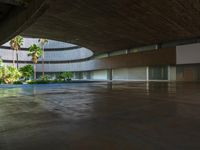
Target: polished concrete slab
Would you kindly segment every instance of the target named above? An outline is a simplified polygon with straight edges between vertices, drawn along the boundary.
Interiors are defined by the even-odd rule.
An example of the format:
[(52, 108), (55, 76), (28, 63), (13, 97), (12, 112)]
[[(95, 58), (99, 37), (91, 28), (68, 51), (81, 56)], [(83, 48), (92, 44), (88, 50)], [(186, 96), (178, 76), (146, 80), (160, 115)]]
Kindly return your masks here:
[(0, 150), (200, 150), (200, 83), (184, 83), (152, 82), (148, 83), (144, 82), (125, 82), (105, 83), (81, 83), (63, 84), (41, 85), (6, 86), (0, 88)]

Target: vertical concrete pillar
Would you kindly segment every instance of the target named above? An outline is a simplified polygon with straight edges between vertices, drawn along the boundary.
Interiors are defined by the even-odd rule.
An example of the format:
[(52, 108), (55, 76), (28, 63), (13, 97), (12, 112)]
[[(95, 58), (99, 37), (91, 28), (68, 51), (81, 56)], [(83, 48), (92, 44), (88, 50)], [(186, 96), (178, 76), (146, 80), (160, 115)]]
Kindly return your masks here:
[(107, 80), (112, 80), (112, 75), (113, 77), (112, 73), (112, 69), (107, 69)]
[[(112, 69), (107, 69), (107, 80), (112, 80)], [(110, 53), (108, 51), (108, 57), (110, 57)]]
[(146, 69), (146, 81), (149, 81), (149, 66), (147, 66)]
[(127, 49), (126, 52), (126, 54), (129, 54), (129, 49)]
[(176, 81), (176, 66), (168, 66), (168, 81)]

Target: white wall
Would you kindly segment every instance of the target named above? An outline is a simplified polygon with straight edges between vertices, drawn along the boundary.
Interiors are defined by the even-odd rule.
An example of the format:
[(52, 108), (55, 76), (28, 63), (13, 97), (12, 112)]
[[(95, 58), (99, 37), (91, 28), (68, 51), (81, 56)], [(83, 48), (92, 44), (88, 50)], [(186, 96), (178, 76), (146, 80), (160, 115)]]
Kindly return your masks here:
[[(0, 49), (0, 55), (1, 59), (6, 60), (13, 60), (13, 50), (4, 49)], [(31, 61), (31, 57), (29, 57), (27, 56), (28, 52), (26, 51), (19, 51), (19, 56), (18, 54), (19, 60), (26, 61)], [(16, 54), (14, 51), (14, 58), (16, 61)]]
[(75, 60), (87, 58), (92, 56), (93, 54), (93, 52), (85, 48), (80, 48), (78, 49), (69, 50), (61, 51), (45, 51), (44, 55), (45, 57), (45, 61), (60, 61), (71, 60)]
[(91, 72), (91, 79), (98, 80), (107, 80), (107, 70), (97, 70), (99, 71), (95, 71)]
[[(92, 56), (93, 54), (93, 52), (85, 48), (81, 48), (77, 49), (61, 51), (45, 51), (44, 55), (45, 57), (45, 61), (62, 61), (75, 60), (87, 58)], [(12, 60), (13, 58), (13, 50), (5, 49), (0, 49), (0, 55), (3, 60)], [(21, 50), (20, 49), (18, 53), (19, 61), (31, 61), (31, 57), (28, 57), (28, 51)], [(14, 54), (14, 57), (16, 61), (16, 54)], [(38, 59), (41, 61), (42, 59), (43, 58)]]
[(200, 43), (195, 43), (197, 44), (193, 44), (185, 45), (177, 46), (176, 49), (177, 64), (189, 64), (200, 63)]

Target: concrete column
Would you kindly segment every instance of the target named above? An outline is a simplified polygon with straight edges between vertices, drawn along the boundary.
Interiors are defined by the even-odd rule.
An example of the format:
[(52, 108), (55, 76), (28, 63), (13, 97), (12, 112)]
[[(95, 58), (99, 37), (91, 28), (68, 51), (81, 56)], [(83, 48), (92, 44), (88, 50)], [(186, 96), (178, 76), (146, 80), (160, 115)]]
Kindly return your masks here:
[(112, 80), (112, 69), (107, 69), (107, 80)]
[(146, 81), (149, 81), (149, 66), (147, 66), (146, 69)]
[(176, 66), (168, 66), (168, 81), (176, 81)]
[[(112, 80), (112, 69), (107, 69), (107, 80)], [(108, 57), (110, 57), (110, 52), (107, 53)]]

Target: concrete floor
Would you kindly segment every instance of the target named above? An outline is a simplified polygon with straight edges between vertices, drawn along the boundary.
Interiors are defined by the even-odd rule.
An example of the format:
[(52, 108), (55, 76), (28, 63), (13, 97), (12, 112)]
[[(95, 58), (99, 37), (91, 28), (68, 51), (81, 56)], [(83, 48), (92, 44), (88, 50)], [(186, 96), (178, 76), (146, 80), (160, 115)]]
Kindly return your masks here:
[(80, 83), (53, 85), (43, 85), (31, 86), (29, 85), (5, 88), (0, 88), (0, 150), (200, 150), (200, 83), (161, 83), (155, 82), (153, 83), (116, 83), (112, 84), (102, 83)]

